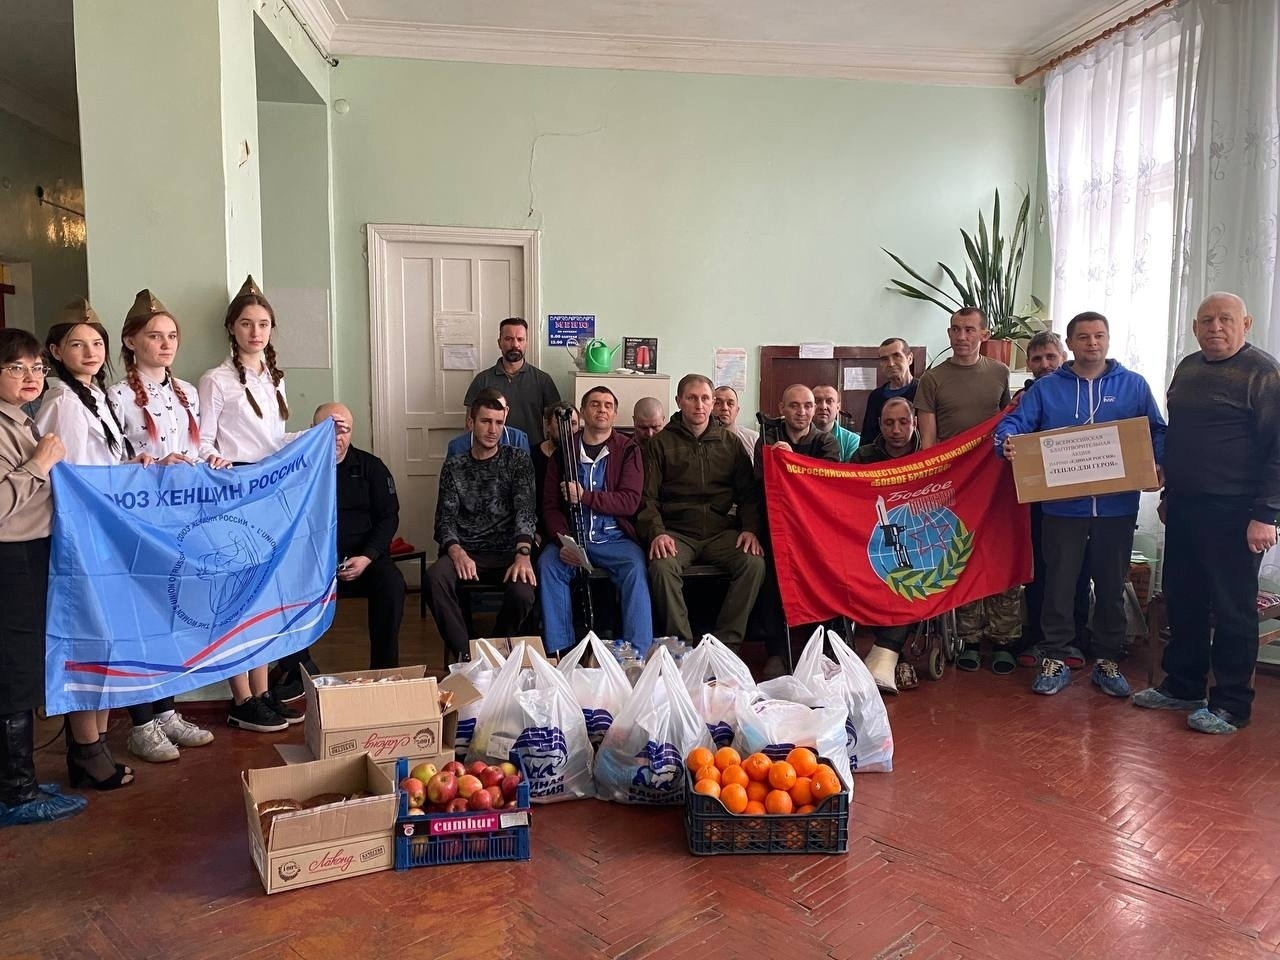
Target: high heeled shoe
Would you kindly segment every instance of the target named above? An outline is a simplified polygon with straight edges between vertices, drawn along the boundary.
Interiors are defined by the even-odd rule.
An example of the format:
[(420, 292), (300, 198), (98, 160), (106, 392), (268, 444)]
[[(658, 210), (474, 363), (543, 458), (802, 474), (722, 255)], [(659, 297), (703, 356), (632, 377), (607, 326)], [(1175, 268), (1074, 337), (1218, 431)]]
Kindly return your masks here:
[(72, 788), (86, 785), (98, 790), (113, 790), (134, 783), (133, 771), (129, 767), (115, 762), (109, 750), (105, 737), (100, 737), (95, 743), (87, 745), (71, 742), (67, 755), (68, 777)]

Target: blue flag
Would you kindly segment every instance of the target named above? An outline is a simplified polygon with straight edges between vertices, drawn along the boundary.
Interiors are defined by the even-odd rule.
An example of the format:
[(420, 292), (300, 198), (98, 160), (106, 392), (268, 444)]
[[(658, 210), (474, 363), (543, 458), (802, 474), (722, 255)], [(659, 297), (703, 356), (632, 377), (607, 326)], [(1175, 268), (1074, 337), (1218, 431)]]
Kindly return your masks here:
[(205, 465), (82, 467), (59, 463), (52, 473), (55, 507), (47, 618), (46, 709), (52, 714), (149, 702), (225, 679), (309, 646), (331, 626), (336, 598), (336, 471), (333, 421), (327, 420), (257, 464), (217, 471)]

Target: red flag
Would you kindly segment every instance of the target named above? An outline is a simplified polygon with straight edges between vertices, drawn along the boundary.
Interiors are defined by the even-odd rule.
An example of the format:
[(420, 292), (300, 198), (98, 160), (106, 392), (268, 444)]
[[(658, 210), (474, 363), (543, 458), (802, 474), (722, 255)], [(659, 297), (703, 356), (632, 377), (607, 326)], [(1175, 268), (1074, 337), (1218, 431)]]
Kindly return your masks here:
[(788, 625), (808, 624), (844, 615), (859, 623), (890, 626), (914, 623), (1030, 580), (1032, 569), (1028, 507), (1018, 504), (1010, 466), (993, 452), (993, 436), (999, 415), (919, 454), (869, 465), (838, 464), (765, 448), (764, 471), (772, 549)]

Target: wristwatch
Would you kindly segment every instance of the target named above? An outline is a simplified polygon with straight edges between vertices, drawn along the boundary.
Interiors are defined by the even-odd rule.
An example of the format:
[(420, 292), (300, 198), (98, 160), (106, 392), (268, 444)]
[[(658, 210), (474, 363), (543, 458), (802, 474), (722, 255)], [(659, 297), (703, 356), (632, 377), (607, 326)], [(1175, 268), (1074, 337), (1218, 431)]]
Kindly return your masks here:
[(516, 548), (516, 554), (518, 555), (527, 557), (531, 555), (531, 548), (527, 545), (521, 545)]

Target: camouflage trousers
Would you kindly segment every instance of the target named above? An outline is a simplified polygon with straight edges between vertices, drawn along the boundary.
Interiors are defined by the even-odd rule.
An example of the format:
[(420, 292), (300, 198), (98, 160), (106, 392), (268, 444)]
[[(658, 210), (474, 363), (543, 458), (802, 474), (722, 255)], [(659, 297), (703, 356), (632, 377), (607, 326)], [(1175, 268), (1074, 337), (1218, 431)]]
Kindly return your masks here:
[(1020, 605), (1020, 587), (1013, 587), (1008, 590), (958, 607), (955, 612), (958, 636), (967, 645), (979, 645), (984, 639), (994, 646), (1007, 646), (1015, 643), (1021, 638), (1022, 624)]

